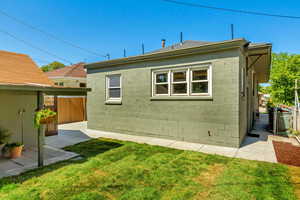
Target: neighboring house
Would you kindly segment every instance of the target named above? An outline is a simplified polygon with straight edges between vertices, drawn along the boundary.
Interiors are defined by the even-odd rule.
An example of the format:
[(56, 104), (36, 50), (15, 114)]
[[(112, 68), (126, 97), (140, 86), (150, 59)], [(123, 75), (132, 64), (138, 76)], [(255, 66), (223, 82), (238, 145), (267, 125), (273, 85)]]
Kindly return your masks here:
[(50, 80), (51, 79), (54, 83), (55, 85), (65, 87), (86, 87), (86, 71), (84, 67), (84, 63), (79, 63), (73, 65), (47, 72), (46, 73), (46, 74)]
[(84, 95), (88, 89), (84, 88), (56, 88), (53, 83), (38, 67), (29, 56), (22, 54), (4, 51), (0, 51), (0, 97), (1, 101), (0, 108), (0, 126), (10, 130), (12, 134), (11, 141), (14, 142), (24, 142), (25, 147), (32, 146), (37, 146), (38, 142), (38, 129), (34, 127), (34, 114), (35, 110), (43, 107), (43, 98), (45, 94), (50, 95)]
[(86, 65), (88, 85), (93, 90), (88, 95), (88, 128), (130, 134), (152, 136), (201, 143), (235, 147), (239, 147), (247, 133), (252, 127), (257, 107), (257, 84), (268, 81), (270, 69), (271, 55), (271, 44), (266, 43), (256, 44), (251, 43), (244, 39), (236, 39), (220, 42), (210, 42), (188, 41), (158, 50), (147, 54), (93, 63)]

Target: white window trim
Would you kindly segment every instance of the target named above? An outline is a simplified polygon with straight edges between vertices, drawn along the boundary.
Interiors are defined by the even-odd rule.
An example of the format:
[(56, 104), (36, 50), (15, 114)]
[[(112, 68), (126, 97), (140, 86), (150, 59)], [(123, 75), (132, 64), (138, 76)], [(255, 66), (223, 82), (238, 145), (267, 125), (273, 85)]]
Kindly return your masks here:
[[(123, 94), (122, 87), (122, 75), (120, 74), (108, 74), (110, 75), (106, 75), (106, 102), (108, 103), (112, 102), (113, 103), (121, 103), (122, 99), (122, 92)], [(118, 87), (109, 87), (109, 79), (110, 81), (109, 77), (114, 76), (118, 76), (116, 75), (120, 76), (120, 86)], [(120, 97), (118, 98), (113, 98), (109, 97), (109, 89), (113, 89), (115, 88), (119, 88), (120, 90)]]
[[(203, 65), (191, 66), (182, 66), (175, 68), (169, 68), (153, 70), (152, 73), (152, 96), (153, 98), (158, 97), (165, 97), (169, 98), (176, 97), (188, 97), (192, 98), (197, 97), (207, 97), (211, 98), (212, 96), (212, 65), (210, 64), (201, 64)], [(191, 88), (192, 90), (192, 75), (192, 71), (198, 70), (202, 70), (200, 69), (207, 69), (207, 80), (205, 80), (193, 81), (194, 82), (208, 82), (208, 93), (192, 93)], [(187, 93), (185, 94), (174, 94), (172, 93), (172, 89), (173, 81), (172, 72), (178, 72), (180, 71), (186, 71), (186, 76), (187, 76), (186, 80), (187, 86)], [(168, 73), (168, 94), (156, 94), (155, 92), (156, 86), (156, 74), (165, 73), (163, 72)], [(181, 82), (177, 82), (175, 83), (179, 83)]]

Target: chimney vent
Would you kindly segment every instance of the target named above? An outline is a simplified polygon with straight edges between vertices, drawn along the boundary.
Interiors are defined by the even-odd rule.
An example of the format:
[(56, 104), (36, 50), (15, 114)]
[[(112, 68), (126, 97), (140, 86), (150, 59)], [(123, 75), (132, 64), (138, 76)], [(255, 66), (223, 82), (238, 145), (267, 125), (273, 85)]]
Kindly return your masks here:
[(162, 48), (165, 48), (165, 45), (166, 41), (167, 40), (163, 39), (161, 41)]

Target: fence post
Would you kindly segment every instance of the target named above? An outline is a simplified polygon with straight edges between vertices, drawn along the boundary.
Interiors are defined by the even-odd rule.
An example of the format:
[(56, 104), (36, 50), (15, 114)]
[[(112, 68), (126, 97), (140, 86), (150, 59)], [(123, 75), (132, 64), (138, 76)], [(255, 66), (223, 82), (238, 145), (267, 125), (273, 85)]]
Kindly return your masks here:
[(277, 132), (277, 107), (274, 108), (273, 117), (273, 134), (275, 134), (276, 136)]

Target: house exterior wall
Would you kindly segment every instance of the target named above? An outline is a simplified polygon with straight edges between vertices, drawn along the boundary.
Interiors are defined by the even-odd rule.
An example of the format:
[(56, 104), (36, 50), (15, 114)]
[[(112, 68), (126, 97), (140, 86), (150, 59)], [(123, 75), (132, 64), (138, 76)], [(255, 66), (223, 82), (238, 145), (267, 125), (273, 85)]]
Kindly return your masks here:
[[(239, 71), (240, 89), (239, 102), (239, 136), (240, 142), (241, 144), (246, 135), (248, 130), (247, 131), (248, 127), (248, 112), (247, 108), (248, 104), (247, 104), (249, 100), (248, 99), (247, 93), (248, 83), (248, 78), (246, 68), (246, 56), (242, 50), (240, 53), (239, 60), (240, 64)], [(244, 86), (241, 85), (244, 84)]]
[[(241, 101), (240, 94), (240, 79), (241, 53), (239, 49), (226, 50), (226, 51), (180, 57), (172, 59), (166, 59), (158, 61), (150, 61), (118, 66), (102, 69), (88, 69), (88, 76), (87, 81), (88, 85), (92, 90), (88, 95), (88, 128), (93, 129), (130, 134), (160, 137), (202, 143), (234, 147), (239, 147), (241, 142), (241, 136), (240, 117), (245, 117), (241, 114), (239, 103)], [(195, 62), (200, 63), (210, 63), (212, 67), (212, 100), (151, 100), (151, 88), (152, 84), (151, 75), (151, 69), (168, 68), (178, 64), (188, 65)], [(110, 74), (122, 74), (122, 105), (109, 105), (105, 104), (105, 77)]]
[(48, 77), (55, 83), (63, 83), (63, 86), (66, 87), (80, 87), (80, 83), (85, 83), (86, 85), (86, 80), (85, 78), (81, 78), (75, 79), (77, 78), (54, 78)]
[(20, 116), (18, 113), (20, 109), (25, 109), (24, 118), (23, 116), (24, 142), (25, 146), (37, 146), (37, 130), (34, 126), (34, 112), (37, 107), (37, 92), (4, 91), (0, 91), (0, 97), (1, 101), (0, 108), (1, 112), (0, 119), (0, 126), (10, 130), (12, 133), (11, 142), (21, 142), (22, 125), (22, 121)]

